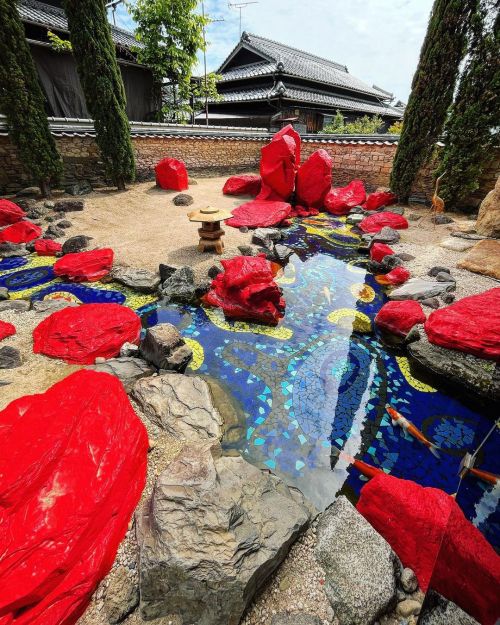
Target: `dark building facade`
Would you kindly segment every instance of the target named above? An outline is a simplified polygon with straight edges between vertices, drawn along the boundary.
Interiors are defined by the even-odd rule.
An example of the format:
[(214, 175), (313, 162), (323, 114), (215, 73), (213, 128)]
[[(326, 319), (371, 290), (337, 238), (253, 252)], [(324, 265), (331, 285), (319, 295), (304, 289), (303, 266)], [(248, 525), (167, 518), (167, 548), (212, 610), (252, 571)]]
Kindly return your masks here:
[[(402, 118), (402, 110), (391, 106), (392, 94), (376, 86), (370, 86), (350, 74), (346, 66), (244, 31), (238, 44), (217, 71), (222, 77), (218, 84), (221, 101), (209, 103), (209, 124), (278, 128), (283, 124), (293, 122), (296, 127), (303, 132), (313, 133), (321, 130), (339, 109), (348, 121), (363, 115), (380, 115), (387, 126)], [(198, 124), (206, 121), (203, 113), (197, 117)]]
[[(51, 45), (47, 34), (49, 30), (63, 39), (69, 39), (68, 23), (60, 0), (49, 0), (43, 3), (36, 0), (19, 0), (18, 9), (38, 72), (41, 84), (46, 97), (47, 115), (55, 117), (80, 118), (88, 118), (89, 115), (78, 76), (75, 62), (71, 52), (56, 52)], [(131, 33), (115, 26), (111, 26), (112, 35), (116, 48), (117, 58), (125, 88), (127, 100), (127, 115), (131, 121), (151, 121), (154, 117), (154, 106), (152, 96), (153, 79), (150, 70), (138, 63), (131, 48), (139, 45)]]

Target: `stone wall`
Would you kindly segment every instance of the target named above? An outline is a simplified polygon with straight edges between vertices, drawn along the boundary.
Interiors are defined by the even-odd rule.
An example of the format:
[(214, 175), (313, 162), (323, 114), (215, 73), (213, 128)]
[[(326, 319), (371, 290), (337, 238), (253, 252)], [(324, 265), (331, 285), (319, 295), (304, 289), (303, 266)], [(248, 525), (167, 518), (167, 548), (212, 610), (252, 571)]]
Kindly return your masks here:
[[(152, 179), (154, 175), (153, 169), (156, 162), (163, 157), (170, 156), (184, 160), (192, 176), (227, 175), (244, 171), (258, 170), (261, 147), (267, 142), (268, 138), (244, 137), (143, 136), (135, 135), (133, 140), (136, 156), (138, 180)], [(354, 178), (363, 179), (369, 191), (381, 186), (388, 186), (390, 173), (396, 148), (396, 143), (357, 141), (348, 142), (319, 140), (305, 140), (303, 144), (303, 155), (306, 159), (311, 153), (320, 148), (325, 149), (333, 158), (333, 179), (335, 185), (345, 185)], [(65, 163), (65, 186), (79, 180), (88, 180), (93, 183), (105, 181), (104, 169), (94, 140), (89, 134), (79, 135), (56, 136), (56, 141)], [(0, 194), (12, 193), (34, 182), (24, 171), (14, 148), (6, 136), (0, 136)], [(488, 191), (492, 189), (499, 172), (498, 154), (483, 176), (480, 187), (466, 203), (471, 206), (477, 206)], [(429, 200), (433, 190), (433, 167), (432, 163), (421, 170), (412, 193), (419, 200)]]

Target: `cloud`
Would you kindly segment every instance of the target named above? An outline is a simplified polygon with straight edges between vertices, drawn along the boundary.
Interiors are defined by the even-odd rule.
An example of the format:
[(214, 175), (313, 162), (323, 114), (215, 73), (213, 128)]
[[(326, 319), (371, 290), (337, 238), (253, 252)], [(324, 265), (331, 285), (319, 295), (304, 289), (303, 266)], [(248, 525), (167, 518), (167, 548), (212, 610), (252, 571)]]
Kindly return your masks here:
[[(416, 68), (433, 0), (324, 0), (260, 0), (259, 4), (251, 4), (242, 10), (242, 25), (244, 30), (272, 39), (347, 65), (350, 73), (370, 84), (375, 84), (393, 93), (397, 99), (407, 101), (414, 72)], [(205, 13), (214, 19), (224, 19), (210, 23), (206, 31), (208, 44), (207, 63), (209, 71), (217, 69), (239, 40), (239, 11), (229, 7), (226, 0), (205, 0)], [(116, 11), (117, 25), (133, 30), (133, 23), (122, 6)], [(202, 55), (200, 54), (196, 72), (202, 72)]]

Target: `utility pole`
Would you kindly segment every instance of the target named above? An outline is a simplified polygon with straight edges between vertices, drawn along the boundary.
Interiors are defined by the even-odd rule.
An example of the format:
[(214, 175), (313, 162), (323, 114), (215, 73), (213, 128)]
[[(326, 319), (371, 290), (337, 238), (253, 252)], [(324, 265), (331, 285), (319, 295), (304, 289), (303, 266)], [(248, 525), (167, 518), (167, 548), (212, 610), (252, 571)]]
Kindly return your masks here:
[[(204, 69), (204, 77), (205, 99), (205, 122), (207, 126), (209, 125), (208, 112), (208, 89), (207, 68), (206, 49), (207, 45), (206, 38), (205, 17), (204, 0), (201, 0), (202, 9), (203, 25), (202, 31), (203, 35), (203, 41), (204, 45), (203, 49)], [(225, 21), (223, 18), (219, 19), (210, 19), (208, 20), (212, 23)]]
[(124, 2), (124, 0), (114, 0), (111, 2), (107, 2), (106, 5), (106, 10), (111, 9), (112, 9), (113, 23), (115, 27), (116, 25), (116, 9), (118, 5)]
[(250, 5), (260, 3), (256, 0), (254, 1), (238, 2), (234, 3), (228, 2), (228, 7), (234, 9), (239, 10), (239, 33), (241, 39), (242, 29), (242, 10)]

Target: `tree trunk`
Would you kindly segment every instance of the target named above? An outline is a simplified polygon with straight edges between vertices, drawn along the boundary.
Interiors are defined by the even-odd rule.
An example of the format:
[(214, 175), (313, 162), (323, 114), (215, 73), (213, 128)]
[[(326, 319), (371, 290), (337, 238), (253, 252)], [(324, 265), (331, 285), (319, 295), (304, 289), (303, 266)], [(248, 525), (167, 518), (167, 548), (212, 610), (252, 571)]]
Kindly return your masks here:
[(126, 190), (125, 181), (123, 178), (120, 178), (116, 180), (116, 185), (118, 190), (123, 191), (121, 190)]
[(40, 189), (42, 197), (47, 198), (51, 198), (52, 196), (50, 183), (46, 180), (42, 180), (39, 184)]

